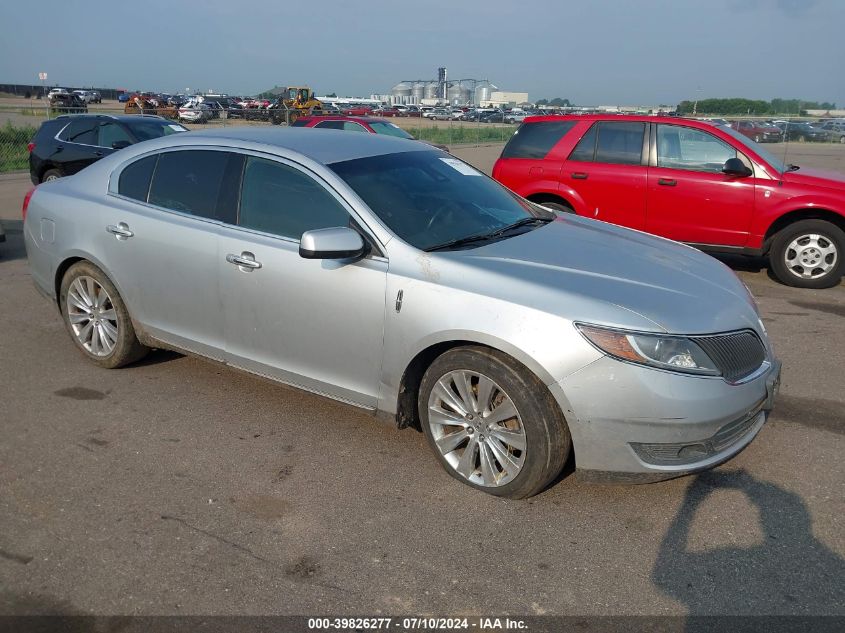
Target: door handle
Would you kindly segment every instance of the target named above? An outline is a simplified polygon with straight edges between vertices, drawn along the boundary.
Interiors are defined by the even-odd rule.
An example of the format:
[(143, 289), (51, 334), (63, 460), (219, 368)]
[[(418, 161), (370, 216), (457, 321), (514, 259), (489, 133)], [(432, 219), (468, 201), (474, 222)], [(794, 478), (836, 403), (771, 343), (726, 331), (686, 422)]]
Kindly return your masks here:
[(102, 157), (103, 156), (103, 152), (101, 151), (98, 151), (94, 152), (94, 155), (98, 157)]
[(254, 259), (254, 254), (244, 251), (241, 255), (229, 254), (226, 255), (226, 262), (237, 265), (242, 272), (250, 272), (253, 270), (262, 268), (262, 264)]
[(588, 174), (583, 172), (574, 172), (572, 173), (571, 174), (571, 178), (574, 179), (580, 179), (585, 180), (588, 178)]
[(677, 182), (675, 179), (658, 178), (658, 183), (659, 185), (668, 186), (676, 186)]
[(107, 232), (114, 234), (118, 240), (126, 240), (135, 235), (129, 228), (127, 224), (123, 222), (121, 222), (116, 225), (108, 225), (106, 228)]

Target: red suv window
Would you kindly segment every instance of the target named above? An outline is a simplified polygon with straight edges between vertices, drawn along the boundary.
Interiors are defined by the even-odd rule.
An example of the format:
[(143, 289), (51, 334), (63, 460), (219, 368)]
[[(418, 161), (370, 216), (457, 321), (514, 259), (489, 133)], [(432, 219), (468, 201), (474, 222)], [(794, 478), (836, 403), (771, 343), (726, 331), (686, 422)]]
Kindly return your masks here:
[(642, 156), (645, 124), (636, 122), (613, 122), (598, 122), (587, 132), (570, 155), (569, 160), (617, 164), (640, 165)]
[(572, 121), (548, 121), (529, 124), (523, 124), (512, 137), (505, 147), (502, 154), (502, 158), (516, 158), (543, 159), (551, 150), (576, 123)]

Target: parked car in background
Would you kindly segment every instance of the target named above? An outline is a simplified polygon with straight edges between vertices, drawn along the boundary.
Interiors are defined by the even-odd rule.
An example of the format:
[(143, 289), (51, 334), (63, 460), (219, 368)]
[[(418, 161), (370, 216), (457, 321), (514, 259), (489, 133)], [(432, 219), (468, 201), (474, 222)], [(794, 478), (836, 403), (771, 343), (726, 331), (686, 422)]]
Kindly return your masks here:
[(91, 91), (83, 90), (74, 90), (72, 94), (75, 94), (87, 104), (93, 102), (93, 94)]
[(87, 103), (77, 95), (72, 93), (54, 93), (49, 99), (50, 108), (52, 112), (77, 114), (86, 113), (88, 110)]
[(397, 108), (384, 106), (377, 108), (373, 109), (370, 114), (374, 116), (385, 117), (397, 117), (402, 115), (402, 111)]
[(732, 123), (731, 127), (735, 130), (758, 143), (769, 142), (780, 142), (782, 139), (782, 133), (776, 126), (757, 121), (740, 120)]
[(827, 142), (830, 138), (828, 132), (821, 128), (812, 126), (804, 122), (787, 122), (781, 128), (784, 140), (800, 142)]
[(504, 122), (509, 123), (520, 123), (524, 121), (526, 117), (531, 115), (525, 112), (507, 112), (504, 116)]
[(71, 91), (66, 88), (56, 87), (49, 90), (47, 94), (47, 99), (51, 98), (55, 95), (66, 95), (71, 94)]
[(211, 119), (213, 112), (208, 104), (190, 100), (178, 108), (178, 120), (183, 122), (196, 123), (204, 123)]
[(822, 129), (826, 132), (830, 141), (845, 144), (845, 120), (832, 120), (826, 122), (822, 125)]
[(342, 109), (343, 114), (349, 116), (369, 116), (372, 112), (372, 107), (368, 105), (357, 104), (348, 106)]
[(112, 115), (91, 114), (87, 115), (64, 115), (43, 122), (28, 146), (30, 175), (33, 185), (74, 174), (113, 152), (142, 141), (187, 131), (184, 127), (162, 118), (154, 116)]
[(784, 284), (809, 288), (825, 288), (838, 284), (845, 269), (845, 176), (815, 171), (787, 164), (734, 129), (690, 119), (629, 116), (528, 117), (509, 142), (494, 167), (493, 177), (524, 197), (563, 212), (570, 212), (688, 243), (705, 251), (768, 256), (773, 274)]
[(482, 123), (503, 123), (505, 118), (504, 111), (497, 110), (482, 115), (478, 120)]
[[(356, 117), (329, 115), (309, 116), (301, 117), (292, 123), (291, 127), (297, 127), (339, 130), (358, 132), (364, 132), (415, 140), (411, 134), (396, 124), (372, 117)], [(421, 141), (444, 151), (448, 152), (448, 146)]]
[(124, 103), (128, 102), (130, 98), (130, 94), (126, 92), (123, 92), (118, 95), (117, 99), (119, 103)]
[(444, 121), (452, 119), (452, 113), (450, 110), (442, 108), (437, 108), (427, 113), (427, 118), (434, 120), (442, 120)]
[(422, 429), (435, 458), (453, 478), (477, 490), (508, 498), (531, 497), (554, 481), (573, 452), (577, 468), (587, 479), (649, 482), (711, 468), (742, 452), (765, 424), (778, 387), (779, 365), (750, 293), (729, 269), (700, 252), (650, 236), (573, 216), (562, 218), (517, 196), (462, 161), (420, 143), (377, 135), (242, 127), (161, 139), (107, 158), (71, 180), (47, 183), (26, 196), (23, 231), (32, 279), (62, 319), (73, 346), (93, 365), (111, 370), (140, 360), (152, 347), (183, 350), (359, 407), (363, 411)]

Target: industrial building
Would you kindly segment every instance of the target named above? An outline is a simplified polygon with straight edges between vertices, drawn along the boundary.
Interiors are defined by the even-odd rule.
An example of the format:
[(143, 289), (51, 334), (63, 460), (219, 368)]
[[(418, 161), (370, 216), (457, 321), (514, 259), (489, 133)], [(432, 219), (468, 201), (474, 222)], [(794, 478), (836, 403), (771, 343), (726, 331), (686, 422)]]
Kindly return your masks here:
[(392, 103), (399, 104), (433, 105), (438, 104), (488, 106), (516, 106), (528, 102), (528, 92), (504, 92), (487, 79), (470, 78), (451, 80), (447, 80), (447, 69), (441, 66), (438, 70), (438, 79), (424, 79), (404, 80), (398, 83), (391, 89), (389, 98)]

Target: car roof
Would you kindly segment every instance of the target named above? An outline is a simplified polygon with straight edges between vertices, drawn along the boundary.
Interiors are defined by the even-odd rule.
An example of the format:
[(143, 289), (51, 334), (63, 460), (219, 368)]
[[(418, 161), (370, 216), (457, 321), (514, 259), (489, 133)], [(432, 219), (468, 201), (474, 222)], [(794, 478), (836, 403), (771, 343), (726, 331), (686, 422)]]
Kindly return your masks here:
[(75, 118), (106, 118), (126, 122), (131, 122), (141, 120), (154, 120), (171, 123), (176, 123), (157, 115), (135, 114), (127, 114), (89, 113), (81, 113), (79, 114), (64, 114), (54, 118), (61, 120), (69, 120)]
[(390, 121), (385, 121), (385, 119), (381, 117), (370, 117), (346, 115), (322, 115), (320, 116), (314, 116), (302, 117), (302, 119), (309, 123), (313, 121), (317, 122), (325, 120), (334, 121), (349, 121), (370, 124), (380, 122), (393, 123)]
[(326, 164), (372, 156), (413, 151), (437, 151), (432, 146), (409, 139), (375, 134), (353, 134), (340, 130), (316, 130), (304, 127), (282, 128), (235, 127), (222, 130), (212, 130), (194, 131), (189, 134), (178, 134), (164, 137), (169, 140), (168, 146), (183, 144), (189, 145), (199, 138), (207, 140), (219, 140), (228, 145), (240, 141), (284, 149), (295, 152), (319, 163)]
[(705, 120), (681, 117), (652, 115), (631, 115), (609, 114), (594, 114), (574, 115), (571, 114), (567, 115), (538, 115), (526, 117), (524, 121), (525, 124), (550, 121), (611, 121), (630, 122), (659, 123), (681, 125), (692, 125), (706, 129), (713, 124)]

